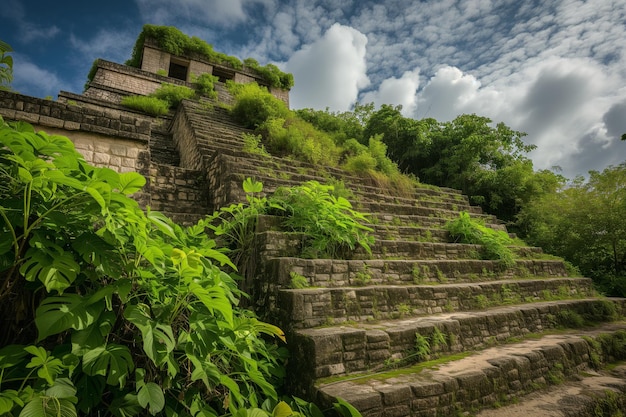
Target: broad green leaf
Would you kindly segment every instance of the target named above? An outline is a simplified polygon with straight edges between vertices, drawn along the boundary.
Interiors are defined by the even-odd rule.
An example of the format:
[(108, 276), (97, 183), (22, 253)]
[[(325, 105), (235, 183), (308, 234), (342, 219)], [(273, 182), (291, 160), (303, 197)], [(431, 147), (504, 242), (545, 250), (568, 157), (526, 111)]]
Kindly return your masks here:
[(147, 211), (146, 216), (154, 226), (163, 233), (168, 236), (174, 239), (178, 240), (178, 239), (175, 233), (173, 225), (171, 220), (161, 213), (156, 211)]
[(244, 412), (242, 413), (243, 417), (268, 417), (269, 415), (268, 413), (261, 409), (257, 408), (253, 408), (249, 409), (240, 409)]
[(221, 374), (218, 367), (214, 363), (209, 360), (202, 360), (191, 354), (186, 354), (187, 357), (194, 367), (191, 376), (192, 381), (202, 380), (208, 389), (213, 389), (220, 381)]
[(77, 400), (76, 395), (77, 391), (74, 385), (70, 379), (66, 378), (57, 378), (52, 386), (46, 389), (45, 393), (47, 396), (67, 399), (75, 404)]
[(27, 252), (24, 258), (26, 261), (20, 268), (20, 273), (24, 276), (27, 281), (34, 281), (38, 280), (43, 283), (48, 292), (56, 291), (62, 294), (65, 289), (69, 288), (76, 278), (80, 270), (79, 266), (75, 261), (71, 253), (65, 251), (55, 254), (49, 251), (31, 247)]
[(124, 313), (124, 317), (138, 328), (142, 334), (144, 351), (149, 358), (158, 366), (168, 362), (168, 358), (176, 345), (176, 341), (171, 326), (157, 322), (150, 316), (148, 307), (142, 304), (134, 306), (129, 306)]
[(112, 385), (118, 385), (120, 389), (124, 386), (126, 379), (134, 368), (134, 363), (128, 347), (111, 343), (94, 349), (86, 353), (83, 357), (83, 369), (86, 374), (91, 375), (98, 375), (105, 376), (107, 384)]
[(189, 290), (212, 312), (221, 314), (231, 327), (233, 326), (233, 317), (232, 304), (225, 294), (224, 289), (217, 286), (209, 287), (204, 287), (193, 281), (189, 283)]
[(5, 390), (0, 393), (0, 415), (4, 415), (10, 412), (13, 407), (16, 406), (23, 407), (24, 403), (20, 397), (18, 391), (14, 390)]
[(82, 330), (73, 332), (71, 335), (72, 353), (78, 356), (82, 356), (93, 349), (103, 345), (105, 341), (98, 325), (92, 325)]
[(280, 401), (274, 408), (272, 412), (272, 417), (291, 417), (294, 413), (294, 412), (288, 404), (283, 401)]
[(146, 183), (146, 179), (141, 175), (135, 172), (127, 172), (119, 175), (119, 191), (124, 194), (129, 195), (134, 193), (140, 190), (144, 187)]
[(112, 401), (108, 409), (110, 413), (117, 417), (131, 417), (139, 414), (144, 410), (138, 402), (136, 394), (127, 394), (123, 397), (117, 398)]
[(362, 417), (361, 413), (353, 406), (349, 403), (341, 398), (337, 397), (336, 402), (332, 404), (334, 408), (342, 417)]
[(251, 323), (256, 331), (268, 334), (269, 335), (278, 337), (281, 340), (286, 343), (285, 333), (278, 327), (274, 325), (264, 322), (258, 320), (252, 317)]
[(46, 380), (49, 385), (53, 385), (55, 379), (65, 368), (61, 360), (49, 355), (49, 352), (42, 347), (32, 346), (28, 346), (23, 349), (33, 356), (28, 364), (26, 364), (26, 368), (33, 368), (37, 369), (37, 375), (41, 378)]
[(244, 404), (244, 400), (241, 394), (239, 386), (233, 379), (226, 375), (222, 374), (220, 377), (220, 383), (230, 390), (231, 397), (237, 402), (240, 406)]
[(105, 305), (102, 299), (92, 303), (89, 299), (76, 294), (64, 294), (66, 295), (52, 296), (45, 298), (37, 309), (35, 321), (39, 334), (38, 340), (42, 340), (49, 336), (62, 332), (71, 328), (75, 330), (82, 330), (93, 324), (98, 318), (103, 311)]
[(247, 373), (248, 377), (257, 385), (258, 385), (266, 396), (273, 398), (277, 397), (276, 391), (272, 384), (269, 383), (264, 377), (260, 371), (253, 369), (249, 369)]
[(252, 179), (248, 177), (244, 180), (243, 184), (243, 188), (244, 192), (249, 193), (257, 193), (262, 192), (263, 188), (263, 184), (262, 183)]
[(10, 368), (15, 366), (23, 362), (28, 353), (23, 345), (8, 345), (0, 349), (0, 369)]
[(165, 405), (165, 400), (164, 396), (163, 391), (160, 386), (153, 382), (148, 382), (143, 385), (138, 391), (137, 398), (138, 402), (142, 407), (147, 408), (151, 415), (155, 415), (162, 410)]
[(55, 397), (41, 395), (34, 398), (26, 404), (20, 413), (18, 417), (76, 417), (77, 415), (76, 409), (73, 403), (66, 399), (59, 399)]

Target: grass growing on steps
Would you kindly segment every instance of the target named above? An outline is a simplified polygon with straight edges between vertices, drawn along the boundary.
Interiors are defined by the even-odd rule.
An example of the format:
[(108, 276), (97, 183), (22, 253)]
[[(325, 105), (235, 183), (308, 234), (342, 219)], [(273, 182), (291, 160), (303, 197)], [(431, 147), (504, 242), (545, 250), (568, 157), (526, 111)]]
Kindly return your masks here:
[(445, 227), (448, 231), (455, 242), (473, 244), (479, 244), (483, 246), (485, 258), (500, 261), (504, 267), (511, 267), (515, 265), (514, 253), (509, 246), (513, 245), (514, 241), (510, 238), (506, 232), (490, 229), (480, 222), (471, 218), (468, 212), (461, 212), (458, 218), (447, 223)]

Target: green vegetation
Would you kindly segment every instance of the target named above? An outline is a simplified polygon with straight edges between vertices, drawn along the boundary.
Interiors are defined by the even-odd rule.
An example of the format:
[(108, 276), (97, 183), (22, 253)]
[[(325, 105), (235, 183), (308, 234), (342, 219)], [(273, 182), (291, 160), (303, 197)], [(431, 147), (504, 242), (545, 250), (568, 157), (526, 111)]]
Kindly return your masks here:
[(121, 105), (136, 110), (143, 112), (156, 117), (164, 115), (168, 113), (169, 109), (168, 103), (165, 101), (155, 97), (145, 96), (127, 96), (122, 98)]
[(246, 59), (243, 64), (238, 58), (215, 51), (211, 45), (197, 37), (189, 37), (174, 27), (145, 24), (139, 35), (133, 49), (131, 57), (125, 64), (136, 68), (140, 67), (144, 44), (147, 38), (154, 41), (160, 49), (177, 56), (184, 56), (192, 58), (197, 57), (216, 64), (227, 66), (240, 70), (245, 66), (256, 72), (273, 87), (289, 89), (293, 86), (293, 76), (282, 72), (274, 65), (261, 66), (252, 59)]
[(13, 57), (7, 54), (13, 51), (9, 44), (0, 40), (0, 90), (10, 90), (10, 84), (13, 78)]
[(260, 197), (264, 185), (247, 177), (243, 184), (243, 188), (246, 193), (247, 204), (241, 203), (222, 208), (212, 216), (209, 226), (216, 238), (222, 245), (230, 250), (229, 254), (241, 275), (245, 277), (252, 260), (253, 237), (259, 215), (268, 214), (279, 216), (282, 230), (302, 234), (301, 257), (326, 258), (347, 258), (356, 247), (361, 247), (369, 253), (373, 238), (368, 234), (372, 230), (365, 225), (367, 218), (361, 213), (353, 209), (350, 203), (343, 197), (335, 197), (333, 185), (323, 185), (311, 180), (299, 186), (290, 188), (282, 187), (269, 197)]
[[(328, 132), (313, 125), (307, 119), (317, 121), (321, 118), (311, 117), (311, 113), (294, 112), (289, 110), (285, 103), (270, 94), (266, 89), (255, 84), (239, 84), (229, 83), (229, 88), (236, 101), (231, 111), (239, 122), (261, 134), (266, 148), (271, 154), (281, 156), (290, 156), (302, 161), (317, 165), (335, 167), (339, 166), (356, 175), (369, 177), (378, 187), (394, 190), (401, 195), (411, 195), (417, 181), (401, 174), (396, 165), (387, 156), (387, 149), (380, 137), (372, 137), (367, 140), (367, 145), (363, 145), (353, 138), (348, 138), (344, 132)], [(298, 116), (304, 114), (305, 118)], [(330, 120), (330, 116), (324, 119)]]
[(163, 83), (160, 87), (151, 94), (147, 96), (127, 96), (122, 98), (121, 105), (147, 113), (153, 116), (159, 116), (167, 114), (170, 108), (174, 108), (179, 105), (182, 100), (192, 98), (195, 94), (194, 90), (188, 87), (171, 84), (167, 83)]
[[(285, 340), (281, 329), (257, 319), (252, 312), (237, 306), (244, 294), (238, 287), (234, 276), (223, 270), (237, 268), (206, 233), (211, 217), (184, 229), (156, 211), (142, 211), (131, 195), (142, 190), (146, 180), (137, 173), (123, 173), (87, 164), (68, 138), (35, 131), (25, 123), (7, 124), (0, 120), (0, 313), (5, 319), (0, 334), (0, 415), (37, 417), (89, 415), (116, 416), (150, 415), (191, 416), (253, 415), (279, 417), (302, 413), (317, 417), (322, 413), (313, 405), (294, 398), (283, 403), (277, 391), (284, 373), (285, 349), (277, 342)], [(259, 187), (250, 184), (256, 193)]]
[(562, 183), (559, 190), (530, 201), (521, 212), (519, 218), (520, 229), (527, 235), (527, 241), (532, 244), (543, 247), (546, 251), (563, 257), (577, 267), (582, 275), (593, 278), (600, 290), (610, 295), (626, 296), (626, 216), (626, 162), (616, 166), (611, 166), (601, 172), (591, 171), (588, 181), (580, 177), (568, 184)]
[(454, 241), (463, 243), (474, 244), (479, 244), (483, 246), (485, 259), (494, 259), (500, 261), (504, 267), (511, 267), (515, 265), (514, 255), (513, 252), (507, 245), (511, 245), (513, 242), (506, 232), (494, 230), (471, 218), (468, 212), (461, 212), (458, 218), (447, 223), (445, 227), (449, 232)]
[(195, 78), (193, 82), (196, 88), (197, 94), (213, 99), (217, 99), (217, 93), (214, 87), (214, 83), (218, 81), (218, 77), (212, 75), (207, 73), (204, 73)]
[(169, 108), (174, 108), (178, 106), (183, 99), (189, 99), (195, 96), (195, 91), (189, 87), (167, 83), (162, 83), (160, 87), (153, 92), (150, 96), (162, 100), (167, 103)]
[(295, 289), (299, 289), (308, 288), (309, 286), (308, 279), (302, 275), (295, 272), (296, 271), (291, 271), (290, 274), (290, 288)]

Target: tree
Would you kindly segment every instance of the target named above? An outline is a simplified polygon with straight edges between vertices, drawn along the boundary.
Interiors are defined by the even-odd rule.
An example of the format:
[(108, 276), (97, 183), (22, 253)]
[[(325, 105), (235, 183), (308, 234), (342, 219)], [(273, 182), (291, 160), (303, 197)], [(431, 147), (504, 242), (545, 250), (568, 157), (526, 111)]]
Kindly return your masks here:
[(6, 43), (0, 40), (0, 90), (6, 90), (10, 89), (10, 84), (13, 78), (13, 58), (8, 53), (12, 52), (12, 48)]
[(520, 224), (524, 229), (529, 242), (542, 247), (550, 253), (561, 256), (580, 268), (582, 274), (593, 278), (602, 290), (612, 295), (626, 296), (626, 213), (626, 162), (616, 166), (610, 166), (601, 172), (591, 171), (586, 182), (582, 177), (553, 193), (548, 193), (537, 199), (530, 202), (520, 213)]
[(474, 115), (462, 115), (449, 122), (439, 122), (433, 119), (415, 120), (403, 117), (400, 112), (401, 108), (384, 105), (368, 119), (364, 132), (365, 136), (383, 134), (383, 141), (387, 144), (389, 157), (396, 162), (402, 171), (416, 175), (422, 182), (462, 190), (475, 203), (479, 204), (487, 211), (506, 221), (513, 222), (520, 208), (533, 197), (555, 187), (560, 181), (559, 176), (548, 171), (535, 172), (531, 160), (524, 155), (535, 147), (522, 141), (524, 134), (513, 130), (501, 122), (492, 128), (490, 119)]

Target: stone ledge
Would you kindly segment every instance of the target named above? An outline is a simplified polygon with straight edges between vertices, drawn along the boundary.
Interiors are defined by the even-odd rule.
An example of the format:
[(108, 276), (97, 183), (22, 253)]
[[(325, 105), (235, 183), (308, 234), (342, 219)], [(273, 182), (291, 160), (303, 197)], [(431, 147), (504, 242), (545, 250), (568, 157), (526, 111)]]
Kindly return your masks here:
[(506, 401), (564, 380), (598, 365), (598, 360), (605, 363), (611, 360), (606, 351), (596, 352), (584, 337), (595, 339), (603, 332), (613, 338), (623, 339), (626, 325), (607, 325), (588, 331), (574, 332), (570, 334), (546, 336), (538, 340), (528, 340), (521, 343), (491, 348), (441, 366), (437, 369), (425, 369), (413, 374), (404, 373), (395, 375), (377, 377), (373, 375), (349, 381), (321, 384), (316, 387), (318, 400), (322, 406), (330, 405), (335, 398), (340, 397), (349, 402), (359, 410), (364, 417), (409, 416), (436, 416), (447, 417), (457, 416), (459, 412), (474, 411), (493, 406), (502, 400)]
[(281, 306), (283, 327), (298, 328), (310, 328), (331, 323), (338, 325), (344, 322), (365, 323), (376, 320), (383, 320), (468, 311), (479, 311), (491, 306), (519, 304), (523, 302), (537, 302), (566, 298), (571, 299), (593, 297), (595, 293), (591, 280), (587, 278), (552, 278), (496, 281), (479, 283), (398, 286), (388, 285), (357, 287), (302, 289), (282, 289), (278, 291), (277, 304)]

